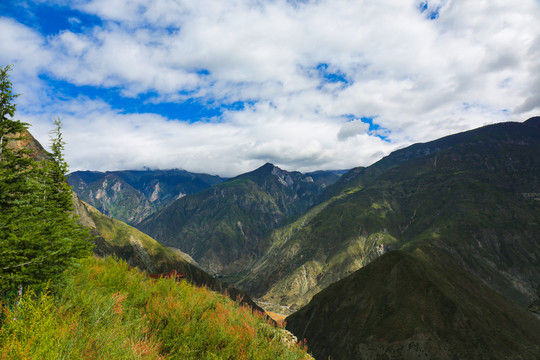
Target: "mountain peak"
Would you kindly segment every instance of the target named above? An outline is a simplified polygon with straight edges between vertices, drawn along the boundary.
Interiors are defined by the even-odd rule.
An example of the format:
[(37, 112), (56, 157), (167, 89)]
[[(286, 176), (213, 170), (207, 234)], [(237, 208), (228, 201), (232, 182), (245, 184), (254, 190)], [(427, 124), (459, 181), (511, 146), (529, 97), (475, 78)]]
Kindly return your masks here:
[(280, 169), (279, 168), (273, 164), (269, 162), (268, 162), (264, 164), (264, 165), (254, 171), (263, 171), (270, 172), (274, 170), (276, 168)]
[(533, 117), (525, 121), (524, 124), (525, 124), (532, 127), (539, 128), (540, 128), (540, 116), (535, 116), (537, 117)]

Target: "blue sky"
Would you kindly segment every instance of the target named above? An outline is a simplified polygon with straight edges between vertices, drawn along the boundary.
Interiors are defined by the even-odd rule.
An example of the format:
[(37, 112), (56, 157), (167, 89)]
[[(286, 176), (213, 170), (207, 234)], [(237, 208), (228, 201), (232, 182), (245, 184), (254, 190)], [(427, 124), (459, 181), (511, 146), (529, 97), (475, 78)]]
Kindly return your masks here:
[(154, 168), (176, 168), (232, 176), (269, 162), (289, 170), (343, 169), (370, 164), (397, 148), (499, 121), (522, 121), (540, 112), (540, 9), (537, 1), (527, 0), (516, 3), (437, 0), (383, 0), (376, 2), (345, 0), (294, 1), (278, 0), (195, 1), (179, 0), (73, 0), (0, 2), (0, 65), (13, 64), (12, 81), (19, 96), (17, 117), (31, 124), (31, 132), (46, 145), (52, 118), (59, 116), (64, 122), (67, 158), (72, 169), (104, 170)]

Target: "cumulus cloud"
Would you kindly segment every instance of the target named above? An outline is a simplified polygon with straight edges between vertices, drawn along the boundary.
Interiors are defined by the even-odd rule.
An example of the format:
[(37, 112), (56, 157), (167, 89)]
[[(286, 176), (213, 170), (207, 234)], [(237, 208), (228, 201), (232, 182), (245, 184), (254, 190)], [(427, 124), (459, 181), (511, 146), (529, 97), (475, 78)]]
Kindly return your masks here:
[[(249, 170), (266, 160), (291, 169), (345, 168), (366, 165), (397, 147), (500, 121), (521, 120), (539, 110), (540, 66), (538, 48), (540, 8), (537, 1), (527, 0), (516, 3), (454, 0), (383, 0), (375, 2), (344, 0), (297, 1), (217, 0), (180, 1), (98, 0), (59, 2), (64, 5), (101, 19), (100, 23), (81, 32), (66, 30), (47, 37), (11, 19), (0, 18), (0, 63), (15, 63), (18, 79), (23, 79), (29, 96), (43, 111), (23, 109), (23, 115), (41, 129), (53, 113), (64, 117), (68, 125), (65, 130), (77, 146), (68, 147), (74, 168), (105, 169), (139, 167), (176, 167), (228, 175)], [(101, 101), (62, 98), (43, 82), (43, 75), (77, 85), (120, 91), (122, 96), (134, 98), (142, 94), (154, 94), (149, 102), (181, 102), (196, 99), (202, 103), (217, 104), (249, 103), (239, 110), (229, 110), (211, 121), (180, 122), (181, 114), (128, 114)], [(385, 132), (386, 142), (359, 119), (366, 116), (375, 116), (375, 121)]]
[(369, 129), (369, 124), (363, 123), (361, 120), (357, 119), (349, 122), (343, 125), (338, 132), (337, 137), (341, 142), (349, 138), (354, 137), (358, 135), (362, 135), (367, 133)]

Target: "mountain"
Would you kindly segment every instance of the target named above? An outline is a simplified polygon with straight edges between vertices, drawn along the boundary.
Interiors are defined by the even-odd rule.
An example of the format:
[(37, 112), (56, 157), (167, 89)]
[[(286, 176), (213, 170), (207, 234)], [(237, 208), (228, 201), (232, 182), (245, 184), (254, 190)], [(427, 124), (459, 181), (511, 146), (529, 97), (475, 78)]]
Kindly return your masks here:
[(228, 180), (204, 191), (181, 198), (146, 219), (136, 226), (141, 230), (166, 245), (178, 248), (192, 256), (203, 268), (213, 274), (229, 275), (246, 271), (251, 263), (264, 251), (266, 244), (261, 242), (271, 230), (283, 224), (285, 220), (303, 213), (318, 200), (319, 195), (329, 185), (335, 182), (339, 177), (338, 172), (319, 172), (309, 175), (296, 172), (287, 172), (269, 163), (253, 171)]
[(369, 167), (353, 169), (323, 194), (325, 200), (291, 223), (274, 231), (269, 238), (269, 248), (251, 268), (251, 272), (237, 283), (239, 287), (266, 303), (279, 305), (282, 313), (290, 313), (304, 305), (318, 292), (369, 263), (387, 251), (394, 249), (412, 251), (420, 245), (430, 245), (446, 252), (464, 269), (471, 272), (492, 288), (524, 306), (528, 305), (535, 299), (535, 290), (540, 282), (540, 244), (538, 240), (540, 229), (540, 118), (533, 118), (523, 123), (501, 123), (453, 135), (424, 144), (418, 144), (396, 151)]
[(201, 191), (223, 181), (221, 177), (204, 174), (192, 173), (183, 170), (173, 169), (175, 170), (115, 171), (104, 172), (86, 171), (78, 171), (70, 174), (68, 181), (80, 198), (95, 207), (101, 212), (114, 218), (133, 225), (138, 223), (144, 218), (181, 197)]
[(476, 277), (465, 271), (445, 253), (432, 247), (420, 247), (411, 252), (390, 251), (363, 268), (328, 287), (313, 297), (310, 303), (286, 319), (288, 329), (299, 338), (306, 338), (309, 349), (316, 359), (447, 359), (540, 359), (540, 322), (524, 309), (488, 287)]

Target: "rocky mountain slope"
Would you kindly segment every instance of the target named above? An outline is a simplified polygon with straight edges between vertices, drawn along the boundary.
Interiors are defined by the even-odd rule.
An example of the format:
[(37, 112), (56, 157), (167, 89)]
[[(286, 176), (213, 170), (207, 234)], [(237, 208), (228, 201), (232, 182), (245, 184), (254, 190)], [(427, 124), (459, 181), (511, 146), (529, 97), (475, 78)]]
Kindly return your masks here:
[(214, 274), (228, 275), (246, 271), (251, 263), (262, 254), (266, 246), (262, 241), (269, 231), (283, 224), (285, 220), (302, 213), (315, 203), (323, 190), (338, 179), (339, 175), (333, 172), (319, 172), (308, 175), (297, 172), (287, 172), (271, 164), (266, 164), (260, 168), (216, 185), (209, 189), (177, 200), (166, 208), (150, 216), (136, 227), (166, 245), (178, 248), (192, 256), (204, 269)]
[(417, 246), (428, 244), (448, 252), (461, 267), (473, 273), (494, 289), (525, 306), (531, 303), (540, 280), (540, 244), (538, 240), (540, 229), (540, 118), (534, 118), (522, 123), (501, 123), (450, 136), (425, 144), (417, 144), (395, 152), (368, 168), (353, 169), (327, 190), (325, 202), (316, 206), (294, 222), (274, 231), (271, 236), (269, 249), (252, 267), (252, 272), (243, 278), (237, 285), (267, 303), (289, 306), (294, 310), (308, 303), (312, 296), (334, 282), (361, 268), (389, 250), (394, 249), (414, 250)]
[(223, 181), (220, 177), (205, 174), (191, 173), (184, 170), (172, 169), (174, 170), (116, 171), (103, 172), (87, 171), (79, 171), (72, 173), (68, 179), (69, 183), (82, 200), (94, 206), (101, 212), (116, 219), (133, 225), (138, 223), (146, 217), (181, 197), (201, 191)]
[(540, 322), (524, 309), (488, 287), (476, 277), (465, 271), (444, 252), (431, 247), (420, 247), (411, 252), (392, 251), (383, 255), (368, 265), (315, 295), (309, 304), (287, 318), (287, 328), (300, 338), (306, 338), (311, 353), (318, 359), (457, 359), (538, 359), (540, 355)]

